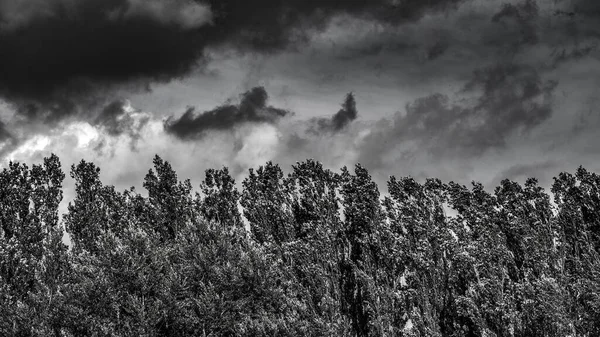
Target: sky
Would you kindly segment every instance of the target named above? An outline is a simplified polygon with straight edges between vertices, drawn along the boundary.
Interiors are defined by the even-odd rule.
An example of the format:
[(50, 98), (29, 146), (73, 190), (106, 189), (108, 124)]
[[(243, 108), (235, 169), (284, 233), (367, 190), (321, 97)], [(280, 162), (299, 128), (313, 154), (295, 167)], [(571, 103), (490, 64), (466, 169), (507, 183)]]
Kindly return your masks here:
[[(11, 160), (35, 164), (53, 152), (59, 156), (67, 176), (71, 165), (83, 159), (99, 165), (103, 182), (124, 189), (134, 185), (139, 189), (156, 153), (172, 164), (181, 179), (189, 178), (196, 187), (207, 169), (227, 166), (239, 183), (251, 169), (273, 160), (288, 172), (292, 164), (312, 157), (335, 171), (361, 162), (383, 189), (389, 176), (433, 177), (465, 184), (478, 180), (491, 189), (505, 178), (521, 181), (534, 176), (547, 188), (559, 171), (574, 171), (580, 164), (592, 171), (600, 172), (600, 116), (596, 109), (600, 102), (600, 2), (593, 0), (252, 0), (0, 0), (0, 166), (6, 167)], [(66, 179), (65, 199), (73, 198), (72, 180)]]

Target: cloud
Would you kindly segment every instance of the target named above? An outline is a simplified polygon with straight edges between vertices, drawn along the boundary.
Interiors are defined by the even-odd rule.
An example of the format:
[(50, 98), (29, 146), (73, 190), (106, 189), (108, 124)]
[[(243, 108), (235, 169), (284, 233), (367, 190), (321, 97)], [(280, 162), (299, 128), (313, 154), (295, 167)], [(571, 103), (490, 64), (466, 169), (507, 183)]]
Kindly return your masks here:
[[(597, 18), (600, 14), (600, 5), (597, 1), (591, 0), (576, 0), (568, 2), (568, 6), (561, 12), (569, 14), (568, 16), (581, 16), (589, 18)], [(594, 21), (594, 24), (599, 25), (600, 23)]]
[(513, 51), (516, 51), (521, 45), (528, 44), (532, 45), (537, 43), (539, 39), (538, 34), (538, 28), (536, 25), (536, 21), (539, 15), (539, 8), (535, 0), (526, 0), (518, 4), (504, 3), (500, 11), (493, 15), (492, 22), (501, 24), (505, 34), (513, 36), (497, 36), (504, 41), (496, 41), (504, 44), (507, 41), (512, 44)]
[(6, 129), (6, 125), (4, 122), (0, 121), (0, 142), (2, 142), (8, 139), (12, 138), (12, 136), (10, 132)]
[(600, 39), (600, 3), (592, 0), (575, 0), (561, 3), (553, 12), (551, 23), (546, 32), (548, 36), (561, 39), (563, 43), (555, 47), (553, 55), (555, 63), (561, 63), (572, 59), (577, 61), (595, 51)]
[(165, 121), (164, 126), (166, 132), (175, 136), (181, 139), (190, 140), (202, 138), (208, 130), (225, 130), (230, 129), (239, 124), (252, 123), (273, 123), (290, 113), (286, 110), (280, 109), (267, 105), (268, 95), (264, 87), (255, 87), (241, 95), (241, 102), (237, 105), (227, 104), (199, 114), (195, 114), (195, 109), (191, 107), (181, 116), (176, 119), (170, 118)]
[(449, 46), (447, 42), (439, 41), (428, 48), (427, 53), (427, 59), (429, 60), (433, 60), (441, 56), (447, 50)]
[[(26, 0), (16, 1), (2, 0), (0, 4), (1, 13), (0, 29), (4, 32), (12, 32), (36, 24), (36, 22), (55, 19), (59, 17), (71, 19), (77, 19), (76, 15), (90, 15), (105, 16), (104, 19), (117, 21), (126, 18), (136, 17), (149, 19), (160, 22), (166, 25), (174, 25), (185, 29), (198, 28), (211, 20), (211, 13), (208, 7), (192, 0), (148, 0), (144, 1), (138, 0), (110, 0), (104, 1), (86, 0), (82, 1), (64, 0)], [(98, 11), (93, 13), (90, 11)]]
[[(118, 99), (105, 106), (98, 116), (90, 124), (106, 132), (109, 137), (117, 137), (122, 135), (126, 135), (129, 142), (131, 151), (137, 151), (137, 145), (141, 138), (141, 134), (144, 127), (153, 119), (149, 113), (136, 110), (130, 105), (129, 101)], [(94, 147), (94, 151), (99, 152), (111, 149), (106, 147), (107, 143), (104, 139)]]
[(556, 50), (552, 55), (554, 58), (550, 67), (555, 68), (566, 62), (575, 60), (576, 61), (584, 58), (588, 56), (594, 52), (597, 48), (597, 42), (591, 42), (590, 44), (578, 45), (570, 46), (562, 48), (562, 50)]
[(212, 20), (212, 14), (208, 7), (192, 0), (173, 0), (169, 1), (161, 0), (129, 0), (127, 9), (123, 11), (112, 12), (111, 18), (114, 20), (123, 18), (138, 17), (146, 17), (154, 19), (166, 25), (176, 25), (185, 30), (199, 28)]
[(338, 132), (344, 128), (350, 123), (357, 118), (358, 114), (355, 98), (353, 93), (347, 94), (341, 109), (330, 118), (314, 118), (309, 122), (310, 126), (310, 131), (314, 133)]
[(12, 133), (7, 130), (7, 126), (4, 122), (0, 121), (0, 158), (3, 158), (5, 154), (11, 151), (16, 145), (16, 141)]
[[(595, 76), (600, 8), (593, 0), (559, 1), (509, 0), (501, 3), (482, 0), (454, 1), (425, 1), (361, 0), (341, 1), (259, 0), (255, 1), (117, 0), (0, 0), (0, 95), (18, 109), (15, 118), (1, 118), (8, 124), (2, 128), (14, 137), (0, 142), (0, 154), (22, 143), (21, 149), (44, 145), (42, 136), (53, 138), (50, 148), (70, 149), (72, 136), (52, 134), (72, 122), (85, 121), (91, 128), (76, 129), (82, 134), (98, 132), (101, 136), (76, 154), (83, 157), (86, 150), (121, 172), (133, 155), (149, 165), (154, 152), (172, 153), (172, 159), (187, 168), (186, 159), (197, 164), (211, 155), (213, 166), (231, 165), (238, 172), (270, 158), (287, 165), (311, 157), (334, 169), (360, 161), (380, 177), (392, 174), (433, 175), (452, 179), (487, 172), (491, 177), (525, 158), (543, 163), (549, 137), (559, 144), (560, 151), (567, 152), (577, 139), (592, 152), (591, 116), (581, 115), (586, 140), (578, 128), (568, 140), (564, 133), (585, 97), (597, 94)], [(360, 120), (356, 107), (334, 106), (350, 86), (359, 95)], [(207, 64), (214, 71), (215, 77), (177, 81)], [(255, 87), (232, 103), (218, 98), (258, 85), (265, 85), (273, 96)], [(132, 110), (126, 101), (114, 97), (126, 97), (157, 114)], [(250, 59), (260, 59), (260, 67), (253, 67), (245, 81)], [(164, 121), (157, 117), (171, 111), (183, 113)], [(286, 97), (278, 92), (283, 86), (295, 89)], [(284, 108), (302, 113), (292, 119)], [(560, 89), (549, 79), (561, 79)], [(137, 96), (128, 93), (153, 89)], [(185, 110), (186, 103), (197, 107)]]
[[(26, 118), (53, 121), (76, 113), (78, 108), (92, 106), (97, 103), (99, 95), (117, 85), (125, 85), (139, 81), (166, 81), (186, 74), (196, 66), (205, 44), (197, 27), (210, 24), (209, 7), (181, 0), (162, 1), (104, 0), (53, 0), (49, 1), (27, 0), (22, 1), (0, 0), (0, 46), (0, 95), (16, 106), (18, 111)], [(202, 12), (202, 17), (198, 14), (186, 14)]]
[(448, 96), (439, 93), (423, 97), (407, 105), (404, 113), (397, 113), (391, 121), (385, 119), (379, 122), (365, 139), (361, 150), (360, 161), (379, 167), (384, 166), (386, 161), (399, 155), (399, 160), (412, 161), (419, 157), (430, 157), (434, 162), (450, 158), (459, 159), (470, 159), (483, 155), (487, 150), (504, 148), (508, 137), (516, 133), (529, 131), (549, 119), (552, 113), (551, 97), (557, 83), (550, 81), (544, 81), (534, 67), (511, 64), (503, 64), (484, 68), (474, 72), (472, 77), (460, 92), (464, 97), (462, 104), (451, 102)]
[[(128, 132), (114, 133), (104, 125), (80, 121), (66, 121), (43, 134), (34, 135), (23, 141), (15, 148), (11, 148), (0, 164), (0, 168), (6, 166), (9, 160), (28, 163), (39, 162), (53, 152), (60, 157), (63, 170), (68, 173), (70, 166), (82, 159), (93, 162), (101, 168), (101, 178), (107, 184), (113, 185), (120, 190), (134, 186), (141, 189), (144, 175), (152, 165), (152, 158), (156, 153), (172, 164), (182, 179), (191, 178), (195, 187), (202, 180), (205, 169), (227, 166), (236, 174), (244, 175), (250, 167), (255, 167), (273, 159), (277, 154), (281, 133), (276, 125), (252, 123), (241, 125), (231, 132), (218, 133), (193, 142), (173, 138), (165, 132), (163, 121), (146, 111), (140, 111), (126, 104), (125, 113), (149, 116), (149, 120), (138, 129), (135, 136)], [(62, 210), (66, 212), (66, 205), (74, 196), (74, 181), (67, 175), (65, 186), (65, 202)], [(116, 102), (112, 107), (118, 116), (124, 114)], [(132, 151), (131, 142), (136, 142), (136, 150)]]
[(90, 110), (120, 89), (141, 90), (156, 82), (167, 82), (187, 75), (194, 69), (208, 61), (206, 54), (206, 47), (224, 47), (236, 50), (269, 53), (291, 47), (297, 48), (314, 32), (324, 29), (331, 18), (340, 15), (348, 15), (397, 24), (417, 20), (430, 11), (439, 11), (454, 7), (462, 1), (458, 0), (438, 0), (425, 2), (380, 0), (338, 1), (299, 1), (264, 0), (256, 1), (219, 0), (196, 1), (192, 0), (0, 0), (0, 96), (12, 104), (23, 118), (49, 123)]
[(465, 0), (404, 1), (388, 0), (317, 1), (309, 1), (295, 0), (289, 1), (271, 0), (247, 1), (225, 0), (210, 0), (209, 2), (214, 14), (215, 27), (220, 27), (223, 39), (254, 50), (270, 51), (277, 50), (306, 39), (309, 32), (324, 28), (331, 18), (340, 15), (349, 15), (355, 17), (365, 18), (380, 22), (399, 24), (418, 20), (427, 13), (453, 9)]
[[(589, 37), (597, 26), (594, 22), (595, 2), (582, 0), (557, 4), (553, 8), (572, 12), (577, 18), (547, 18), (549, 5), (531, 0), (517, 1), (499, 4), (470, 0), (399, 1), (395, 0), (309, 1), (258, 0), (245, 2), (232, 0), (24, 0), (18, 1), (0, 0), (0, 97), (12, 103), (22, 118), (50, 123), (68, 116), (89, 117), (89, 112), (107, 103), (107, 98), (121, 90), (130, 91), (150, 89), (153, 83), (162, 83), (181, 78), (211, 61), (208, 55), (217, 50), (250, 51), (269, 55), (284, 49), (302, 51), (318, 35), (328, 30), (334, 19), (345, 18), (343, 32), (350, 21), (356, 22), (361, 30), (372, 32), (359, 41), (351, 35), (346, 46), (333, 37), (339, 56), (348, 60), (376, 55), (378, 71), (388, 75), (388, 64), (402, 61), (398, 54), (411, 54), (416, 59), (400, 64), (406, 71), (405, 77), (418, 76), (421, 81), (427, 76), (438, 76), (441, 69), (448, 71), (482, 65), (482, 61), (504, 51), (500, 58), (506, 58), (506, 52), (540, 43), (553, 43), (561, 36), (570, 36), (570, 28), (576, 36)], [(560, 44), (550, 45), (558, 59), (587, 55), (592, 50), (584, 42), (561, 54)], [(435, 61), (435, 65), (425, 69), (422, 61)], [(459, 65), (466, 59), (472, 60), (468, 65)]]
[(91, 125), (99, 126), (106, 130), (107, 133), (112, 136), (117, 136), (126, 133), (134, 137), (138, 135), (141, 128), (149, 121), (150, 117), (148, 114), (138, 112), (132, 108), (128, 101), (122, 100), (115, 100), (104, 107), (104, 108)]
[(234, 135), (236, 145), (233, 150), (233, 156), (231, 159), (232, 173), (235, 175), (245, 174), (249, 168), (255, 168), (266, 163), (268, 161), (273, 159), (277, 154), (278, 146), (283, 135), (274, 125), (268, 125), (262, 124), (260, 125), (246, 125), (237, 129)]

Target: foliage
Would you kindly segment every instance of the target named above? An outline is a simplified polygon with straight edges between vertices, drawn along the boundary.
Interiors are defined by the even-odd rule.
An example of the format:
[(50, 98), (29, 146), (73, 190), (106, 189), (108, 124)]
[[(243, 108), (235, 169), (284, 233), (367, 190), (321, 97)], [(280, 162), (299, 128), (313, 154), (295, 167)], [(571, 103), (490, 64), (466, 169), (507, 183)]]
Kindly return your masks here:
[[(470, 187), (428, 179), (422, 183), (410, 178), (390, 178), (384, 198), (366, 169), (358, 164), (352, 172), (345, 167), (338, 174), (311, 160), (295, 164), (287, 176), (279, 166), (270, 162), (250, 172), (239, 191), (227, 168), (208, 170), (196, 193), (189, 180), (181, 181), (169, 163), (156, 156), (143, 184), (144, 195), (132, 189), (120, 192), (100, 181), (100, 168), (84, 160), (70, 168), (76, 194), (61, 220), (58, 213), (64, 177), (59, 160), (54, 154), (39, 165), (10, 164), (0, 172), (0, 336), (465, 336), (599, 336), (600, 328), (600, 176), (580, 167), (574, 174), (559, 173), (549, 194), (532, 178), (522, 184), (504, 179), (492, 194), (477, 182)], [(62, 243), (66, 229), (69, 246)]]

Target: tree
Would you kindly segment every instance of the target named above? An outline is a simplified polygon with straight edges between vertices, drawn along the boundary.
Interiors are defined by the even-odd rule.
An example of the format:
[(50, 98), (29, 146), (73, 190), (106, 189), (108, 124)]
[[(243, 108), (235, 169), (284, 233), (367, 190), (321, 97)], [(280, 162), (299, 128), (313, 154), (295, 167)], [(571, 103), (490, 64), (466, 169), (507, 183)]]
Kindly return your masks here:
[(596, 335), (600, 333), (600, 301), (596, 295), (600, 289), (598, 285), (598, 276), (600, 276), (600, 262), (598, 232), (599, 221), (597, 217), (600, 212), (600, 177), (580, 167), (574, 175), (567, 173), (562, 173), (555, 179), (552, 190), (558, 209), (557, 221), (559, 226), (559, 235), (560, 249), (564, 257), (563, 267), (566, 287), (570, 296), (569, 317), (576, 334), (581, 335)]
[(354, 176), (346, 168), (342, 168), (342, 186), (341, 191), (345, 221), (344, 245), (341, 264), (342, 274), (341, 286), (342, 290), (342, 310), (351, 319), (353, 331), (357, 336), (368, 336), (373, 334), (373, 309), (375, 300), (371, 295), (371, 285), (374, 271), (378, 269), (381, 258), (380, 248), (377, 235), (378, 227), (382, 219), (379, 198), (379, 192), (377, 186), (372, 180), (366, 169), (360, 165), (356, 165)]
[(257, 170), (250, 169), (249, 175), (243, 182), (243, 188), (241, 204), (244, 208), (244, 214), (250, 225), (250, 230), (256, 240), (261, 244), (270, 243), (280, 245), (293, 239), (295, 227), (291, 204), (291, 197), (288, 186), (284, 184), (283, 173), (280, 167), (272, 162), (268, 162), (265, 166), (262, 166)]
[(510, 279), (508, 275), (509, 266), (511, 262), (510, 253), (507, 248), (505, 234), (500, 230), (497, 200), (494, 196), (486, 192), (482, 184), (474, 182), (471, 191), (465, 187), (451, 182), (448, 189), (450, 205), (459, 213), (451, 226), (453, 227), (463, 245), (456, 254), (456, 267), (450, 280), (455, 291), (454, 298), (458, 318), (449, 328), (455, 336), (476, 336), (484, 334), (494, 334), (498, 336), (512, 335), (510, 331), (514, 328), (514, 314)]
[(62, 229), (59, 225), (58, 216), (58, 207), (62, 197), (62, 184), (64, 177), (58, 156), (52, 155), (44, 159), (43, 165), (33, 165), (30, 170), (25, 164), (11, 163), (0, 174), (0, 314), (3, 318), (0, 323), (0, 335), (58, 335), (60, 331), (61, 301), (60, 289), (64, 287), (65, 277), (69, 270), (66, 249), (62, 242)]
[(125, 200), (123, 195), (115, 191), (113, 186), (104, 186), (100, 180), (100, 169), (90, 162), (82, 161), (77, 166), (72, 165), (70, 174), (75, 181), (76, 198), (68, 206), (68, 212), (64, 218), (66, 230), (70, 234), (73, 245), (76, 250), (86, 250), (92, 254), (102, 250), (100, 238), (108, 232), (118, 235), (126, 228)]
[(398, 179), (391, 177), (388, 183), (389, 195), (384, 204), (389, 221), (386, 243), (381, 245), (389, 250), (384, 254), (387, 279), (388, 294), (397, 296), (390, 296), (391, 308), (386, 308), (385, 312), (393, 313), (391, 320), (394, 328), (408, 335), (439, 336), (449, 333), (448, 321), (452, 321), (452, 313), (456, 311), (452, 295), (448, 288), (449, 272), (456, 244), (452, 230), (447, 226), (443, 207), (446, 197), (446, 186), (436, 179), (428, 179), (423, 185), (409, 177)]
[(341, 277), (340, 264), (342, 260), (344, 231), (340, 217), (339, 192), (340, 177), (314, 160), (308, 160), (292, 166), (292, 171), (286, 180), (286, 184), (290, 189), (295, 227), (295, 240), (286, 246), (286, 260), (291, 260), (293, 265), (293, 272), (300, 287), (307, 306), (307, 311), (312, 315), (312, 319), (315, 323), (314, 334), (323, 335), (341, 335), (349, 333), (349, 321), (341, 312), (340, 302), (342, 298), (340, 283)]
[(554, 244), (558, 228), (552, 218), (553, 209), (549, 197), (539, 185), (535, 179), (527, 179), (524, 186), (508, 180), (503, 180), (495, 191), (499, 206), (500, 226), (506, 237), (507, 245), (513, 260), (509, 265), (509, 275), (514, 287), (513, 292), (515, 308), (515, 323), (514, 335), (519, 336), (529, 336), (533, 334), (541, 336), (547, 336), (568, 335), (569, 331), (567, 313), (565, 309), (568, 301), (563, 291), (564, 279), (561, 275), (557, 263), (561, 259)]
[[(353, 173), (344, 167), (340, 175), (311, 160), (295, 164), (287, 177), (277, 165), (270, 162), (249, 174), (239, 194), (227, 169), (207, 170), (198, 195), (192, 196), (190, 181), (180, 182), (170, 164), (157, 156), (144, 182), (148, 195), (139, 194), (133, 188), (120, 192), (101, 182), (99, 167), (84, 161), (71, 167), (76, 193), (61, 224), (58, 214), (64, 176), (58, 158), (52, 155), (40, 165), (9, 164), (0, 175), (0, 335), (15, 336), (201, 336), (270, 336), (274, 335), (349, 336), (566, 336), (594, 336), (600, 334), (600, 233), (600, 176), (579, 167), (575, 174), (561, 173), (551, 187), (555, 203), (534, 178), (522, 184), (504, 179), (491, 195), (477, 182), (470, 188), (452, 182), (447, 184), (432, 178), (422, 183), (412, 178), (389, 178), (388, 195), (381, 201), (378, 188), (365, 168), (357, 164)], [(70, 251), (62, 242), (64, 223), (72, 243)], [(240, 205), (249, 223), (249, 232), (244, 226)], [(449, 207), (455, 215), (445, 214)]]
[(154, 171), (150, 170), (146, 176), (143, 185), (148, 191), (148, 199), (152, 208), (157, 216), (155, 219), (151, 219), (153, 227), (163, 241), (173, 240), (176, 236), (180, 229), (188, 225), (194, 216), (191, 192), (192, 188), (189, 179), (182, 182), (178, 182), (177, 175), (169, 163), (163, 160), (157, 155), (153, 159), (154, 167)]
[(240, 213), (238, 209), (238, 203), (240, 198), (240, 194), (235, 187), (235, 181), (229, 174), (228, 170), (225, 166), (222, 170), (207, 169), (204, 182), (200, 186), (204, 197), (200, 203), (200, 212), (207, 221), (213, 221), (224, 227), (239, 227), (243, 225)]

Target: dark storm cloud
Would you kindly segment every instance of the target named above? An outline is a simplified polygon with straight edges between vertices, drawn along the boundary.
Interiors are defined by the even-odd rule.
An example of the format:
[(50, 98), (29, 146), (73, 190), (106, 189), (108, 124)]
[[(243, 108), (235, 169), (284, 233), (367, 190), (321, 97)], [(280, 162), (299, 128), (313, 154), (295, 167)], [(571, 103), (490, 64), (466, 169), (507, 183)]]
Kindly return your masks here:
[(199, 114), (195, 114), (195, 109), (191, 107), (180, 117), (176, 119), (170, 117), (164, 124), (165, 131), (181, 139), (197, 139), (202, 137), (206, 131), (213, 130), (226, 130), (240, 124), (252, 122), (257, 123), (273, 123), (290, 113), (285, 110), (276, 108), (267, 105), (268, 97), (266, 90), (262, 87), (255, 87), (241, 95), (241, 102), (237, 105), (233, 105), (227, 104)]
[(235, 0), (209, 0), (214, 16), (215, 28), (220, 31), (222, 39), (241, 44), (251, 49), (274, 50), (287, 46), (291, 43), (301, 41), (306, 37), (304, 29), (321, 29), (331, 17), (340, 14), (347, 14), (368, 19), (395, 24), (417, 20), (427, 13), (433, 11), (441, 11), (455, 8), (465, 0), (433, 0), (427, 1), (411, 0), (407, 1), (387, 0), (329, 0), (325, 1), (311, 0), (261, 0), (257, 1)]
[(135, 84), (143, 86), (156, 81), (166, 81), (186, 75), (201, 62), (206, 47), (224, 45), (238, 49), (265, 52), (275, 51), (305, 40), (309, 32), (324, 28), (329, 19), (338, 14), (348, 14), (393, 23), (417, 20), (428, 11), (444, 10), (456, 6), (462, 0), (408, 1), (376, 0), (334, 0), (330, 1), (280, 0), (247, 1), (243, 0), (83, 0), (28, 0), (22, 1), (0, 0), (0, 96), (15, 105), (18, 112), (26, 118), (52, 121), (76, 112), (81, 105), (94, 106), (114, 85)]
[(346, 67), (355, 66), (359, 61), (362, 68), (370, 67), (372, 73), (391, 74), (392, 66), (405, 67), (401, 78), (414, 77), (405, 82), (413, 81), (419, 84), (429, 81), (437, 81), (439, 77), (462, 78), (474, 68), (497, 62), (516, 62), (529, 64), (538, 67), (547, 65), (549, 71), (566, 62), (577, 61), (590, 56), (598, 56), (597, 47), (600, 37), (600, 3), (592, 0), (567, 1), (517, 0), (502, 2), (474, 0), (463, 6), (457, 12), (447, 12), (410, 25), (398, 27), (367, 22), (360, 27), (350, 26), (355, 37), (333, 42), (333, 46), (329, 52), (337, 56), (337, 60), (322, 59), (324, 76), (328, 70), (339, 71), (339, 60), (348, 62)]
[(439, 57), (447, 50), (449, 46), (447, 42), (439, 41), (428, 48), (427, 53), (427, 59), (429, 60), (433, 60)]
[(502, 29), (508, 36), (497, 36), (498, 40), (489, 42), (496, 43), (502, 43), (505, 41), (511, 41), (515, 50), (524, 44), (536, 44), (538, 41), (538, 30), (536, 24), (536, 20), (539, 15), (539, 9), (536, 0), (526, 0), (518, 4), (504, 4), (500, 10), (492, 18), (492, 22), (502, 24)]
[(576, 47), (585, 48), (585, 46), (577, 46), (581, 43), (585, 43), (588, 38), (597, 41), (600, 37), (600, 2), (593, 0), (572, 0), (574, 1), (565, 2), (563, 6), (554, 11), (554, 17), (557, 21), (556, 24), (560, 27), (561, 33), (569, 38)]
[(381, 165), (384, 158), (390, 151), (399, 147), (403, 158), (409, 160), (418, 155), (428, 154), (437, 159), (448, 158), (471, 158), (481, 155), (489, 149), (503, 147), (508, 137), (514, 133), (528, 131), (545, 121), (552, 115), (551, 95), (556, 85), (554, 82), (543, 81), (537, 71), (529, 66), (507, 64), (485, 68), (474, 72), (472, 79), (464, 87), (461, 94), (468, 95), (476, 94), (476, 98), (465, 104), (453, 104), (446, 95), (436, 94), (421, 98), (408, 105), (404, 114), (398, 113), (391, 122), (381, 121), (372, 134), (367, 137), (361, 151), (361, 162)]
[(141, 128), (149, 121), (149, 116), (141, 116), (138, 121), (132, 116), (131, 111), (127, 111), (126, 106), (127, 102), (123, 100), (117, 100), (106, 105), (99, 115), (95, 119), (92, 124), (103, 128), (110, 136), (117, 136), (126, 133), (133, 137), (137, 137)]
[(310, 126), (309, 130), (313, 133), (319, 134), (320, 133), (340, 131), (357, 118), (358, 114), (355, 98), (353, 93), (347, 94), (340, 110), (335, 114), (329, 118), (315, 118), (310, 121)]
[(4, 122), (0, 121), (0, 142), (3, 142), (8, 139), (11, 139), (12, 137), (11, 133), (6, 129), (6, 125)]
[(552, 67), (556, 67), (564, 63), (571, 61), (578, 61), (586, 57), (594, 54), (600, 41), (600, 2), (596, 1), (582, 0), (568, 2), (562, 9), (554, 11), (554, 17), (560, 29), (554, 35), (562, 35), (569, 42), (558, 46), (552, 54), (553, 58)]
[[(566, 14), (569, 16), (582, 16), (594, 18), (600, 16), (600, 3), (594, 0), (575, 0), (570, 2), (570, 7), (565, 11), (560, 12)], [(595, 23), (599, 25), (600, 23)]]
[(8, 131), (8, 127), (4, 122), (0, 121), (0, 159), (7, 153), (14, 149), (18, 142), (10, 131)]
[(203, 43), (193, 21), (199, 26), (207, 24), (210, 17), (208, 8), (203, 10), (207, 13), (187, 14), (182, 11), (202, 12), (203, 8), (181, 0), (172, 1), (170, 5), (154, 0), (143, 2), (136, 0), (101, 0), (69, 1), (65, 0), (39, 1), (32, 0), (22, 1), (0, 0), (0, 6), (3, 10), (0, 19), (0, 95), (17, 106), (18, 111), (26, 117), (53, 120), (72, 113), (82, 103), (95, 104), (91, 93), (104, 90), (108, 86), (118, 83), (126, 83), (137, 79), (166, 80), (186, 74), (195, 64), (201, 54)]
[(574, 60), (579, 60), (589, 55), (597, 49), (597, 43), (587, 44), (589, 45), (578, 46), (574, 46), (570, 48), (563, 48), (559, 51), (557, 50), (553, 55), (554, 58), (551, 66), (555, 68), (559, 65), (566, 62)]
[(475, 71), (473, 78), (464, 88), (466, 92), (480, 90), (481, 94), (476, 105), (473, 109), (478, 119), (484, 115), (485, 125), (490, 130), (483, 130), (480, 140), (492, 138), (492, 145), (502, 145), (505, 136), (517, 128), (528, 130), (540, 124), (549, 118), (552, 112), (550, 97), (557, 83), (553, 81), (544, 81), (537, 70), (531, 66), (507, 64), (485, 68)]
[(111, 135), (118, 135), (123, 133), (122, 125), (118, 119), (126, 114), (125, 107), (126, 102), (121, 100), (117, 100), (108, 104), (94, 121), (94, 125), (99, 125), (105, 128), (107, 132)]

